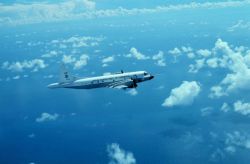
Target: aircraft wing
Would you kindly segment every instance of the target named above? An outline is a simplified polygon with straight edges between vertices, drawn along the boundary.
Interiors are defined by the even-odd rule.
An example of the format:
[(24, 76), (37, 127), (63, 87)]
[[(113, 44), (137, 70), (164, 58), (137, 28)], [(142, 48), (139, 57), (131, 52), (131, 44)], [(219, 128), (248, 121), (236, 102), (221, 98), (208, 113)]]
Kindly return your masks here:
[(112, 83), (107, 86), (107, 87), (112, 88), (121, 89), (125, 89), (132, 85), (133, 83), (134, 82), (130, 79), (126, 80), (124, 80)]

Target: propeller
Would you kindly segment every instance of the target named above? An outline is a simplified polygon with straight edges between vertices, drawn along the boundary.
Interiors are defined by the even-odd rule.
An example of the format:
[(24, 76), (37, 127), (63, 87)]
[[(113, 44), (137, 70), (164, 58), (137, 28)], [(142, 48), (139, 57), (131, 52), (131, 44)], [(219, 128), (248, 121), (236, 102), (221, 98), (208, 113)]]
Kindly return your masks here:
[(136, 82), (135, 81), (134, 79), (133, 82), (133, 87), (136, 88), (138, 86)]
[(132, 88), (136, 88), (138, 86), (135, 79), (131, 78), (132, 82)]

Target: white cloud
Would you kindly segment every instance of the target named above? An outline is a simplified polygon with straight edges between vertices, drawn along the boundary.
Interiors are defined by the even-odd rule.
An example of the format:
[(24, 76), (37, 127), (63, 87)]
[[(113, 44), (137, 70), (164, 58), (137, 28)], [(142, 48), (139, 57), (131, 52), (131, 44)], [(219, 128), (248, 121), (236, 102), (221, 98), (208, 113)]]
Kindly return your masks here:
[(166, 87), (163, 85), (158, 86), (156, 89), (158, 90), (162, 90)]
[(207, 116), (208, 116), (212, 113), (213, 109), (212, 107), (204, 107), (206, 108), (202, 108), (201, 111), (201, 116), (204, 116), (202, 117)]
[(126, 55), (126, 57), (132, 57), (137, 59), (138, 60), (145, 60), (149, 59), (149, 57), (139, 52), (136, 48), (132, 47), (130, 50), (130, 54)]
[(131, 88), (133, 89), (128, 89), (130, 90), (126, 92), (132, 96), (136, 96), (138, 93), (138, 92), (135, 88)]
[(106, 63), (113, 62), (114, 61), (114, 57), (112, 56), (108, 56), (110, 57), (107, 57), (103, 59), (102, 58), (102, 63)]
[(16, 75), (18, 76), (14, 76), (13, 79), (16, 80), (20, 79), (20, 75)]
[(204, 57), (209, 57), (211, 55), (211, 51), (210, 51), (206, 49), (201, 49), (196, 52), (199, 56), (200, 55)]
[(76, 60), (75, 64), (74, 65), (74, 69), (81, 69), (82, 67), (87, 65), (89, 58), (89, 56), (84, 54), (82, 55), (81, 55), (79, 60)]
[(188, 58), (192, 59), (195, 58), (195, 54), (192, 52), (188, 52), (190, 53), (187, 53)]
[(73, 43), (72, 47), (76, 48), (83, 47), (87, 47), (89, 45), (87, 43), (80, 41), (81, 42)]
[(206, 62), (209, 67), (213, 68), (217, 68), (218, 66), (218, 60), (219, 62), (218, 58), (215, 57), (215, 58), (208, 59)]
[(51, 114), (44, 112), (46, 113), (42, 113), (40, 117), (36, 118), (36, 122), (40, 122), (39, 123), (47, 121), (54, 121), (58, 119), (59, 115), (57, 113), (53, 114)]
[(105, 67), (109, 65), (107, 64), (114, 61), (114, 56), (108, 56), (110, 57), (103, 58), (102, 61), (103, 65), (101, 66)]
[(99, 42), (103, 41), (105, 38), (101, 36), (100, 37), (84, 36), (72, 36), (68, 38), (52, 40), (50, 43), (51, 44), (59, 46), (59, 48), (67, 48), (69, 46), (74, 48), (74, 50), (78, 48), (85, 47), (91, 47), (99, 45)]
[(238, 101), (234, 103), (234, 111), (243, 115), (249, 115), (250, 113), (250, 103), (243, 103), (242, 101)]
[(238, 49), (238, 51), (233, 50), (228, 44), (228, 43), (223, 41), (219, 38), (216, 42), (215, 46), (214, 50), (215, 48), (216, 53), (221, 53), (219, 54), (223, 57), (217, 59), (221, 61), (220, 67), (225, 68), (226, 68), (231, 72), (226, 75), (226, 76), (221, 82), (219, 85), (224, 90), (225, 94), (237, 90), (246, 90), (250, 89), (249, 82), (250, 84), (250, 72), (248, 60), (247, 55), (249, 55), (249, 51), (243, 51), (242, 53), (242, 50)]
[(225, 151), (231, 154), (235, 153), (236, 152), (236, 148), (233, 146), (227, 146), (225, 149)]
[(226, 96), (227, 95), (221, 86), (213, 86), (213, 88), (212, 86), (210, 90), (211, 92), (209, 95), (210, 98), (218, 98), (224, 96)]
[(250, 150), (250, 136), (248, 134), (239, 132), (240, 131), (235, 131), (232, 133), (227, 133), (226, 139), (225, 142), (226, 145), (225, 150), (230, 153), (235, 153), (237, 149), (237, 147), (248, 149)]
[(193, 64), (191, 64), (190, 63), (188, 72), (191, 73), (198, 73), (199, 70), (205, 66), (205, 59), (198, 59), (194, 61), (197, 63)]
[(183, 81), (183, 82), (179, 87), (172, 89), (169, 97), (165, 99), (164, 104), (163, 102), (162, 106), (169, 107), (170, 107), (178, 105), (188, 105), (192, 104), (195, 98), (196, 97), (197, 97), (201, 90), (201, 88), (199, 84), (195, 81), (187, 82), (189, 81)]
[(216, 162), (217, 162), (223, 159), (225, 156), (223, 152), (220, 148), (218, 148), (211, 154), (210, 159), (211, 161)]
[(178, 56), (180, 56), (182, 52), (181, 51), (179, 48), (175, 47), (174, 49), (168, 51), (168, 53), (174, 56), (175, 61), (176, 61)]
[(182, 46), (181, 48), (182, 52), (187, 53), (189, 53), (193, 51), (194, 50), (190, 47), (188, 47)]
[(63, 55), (62, 62), (66, 64), (73, 64), (75, 70), (76, 69), (80, 69), (84, 66), (86, 66), (88, 64), (89, 56), (85, 54), (84, 54), (80, 56), (78, 60), (75, 56), (71, 55)]
[(230, 107), (227, 103), (223, 103), (222, 107), (220, 109), (221, 111), (226, 112), (230, 111)]
[(50, 75), (52, 74), (48, 75), (46, 75), (42, 76), (46, 79), (49, 79), (54, 77), (54, 75)]
[(42, 69), (46, 67), (47, 66), (44, 62), (44, 60), (40, 59), (34, 59), (32, 60), (25, 60), (22, 62), (19, 61), (10, 63), (7, 61), (2, 64), (2, 69), (11, 70), (13, 72), (21, 72), (25, 70), (26, 69), (32, 69), (32, 71), (39, 71), (37, 70)]
[(67, 45), (63, 44), (59, 44), (59, 48), (62, 49), (66, 49), (67, 47)]
[(80, 1), (83, 5), (84, 6), (88, 9), (92, 10), (95, 9), (95, 5), (96, 5), (94, 1), (88, 0), (82, 0)]
[(181, 4), (165, 6), (158, 6), (154, 8), (137, 8), (127, 9), (120, 7), (113, 9), (99, 10), (95, 10), (95, 2), (88, 0), (75, 0), (58, 3), (51, 3), (39, 2), (20, 4), (22, 3), (15, 3), (11, 5), (0, 4), (0, 24), (4, 25), (9, 24), (13, 25), (45, 22), (60, 21), (78, 19), (102, 17), (122, 16), (127, 15), (152, 14), (150, 13), (165, 12), (176, 11), (190, 9), (207, 9), (216, 8), (239, 7), (249, 5), (250, 3), (248, 0), (239, 1), (235, 1), (209, 2), (200, 3), (196, 2), (193, 2), (185, 4)]
[(194, 53), (192, 48), (188, 46), (189, 47), (183, 46), (180, 48), (176, 47), (173, 49), (168, 51), (168, 53), (174, 56), (176, 62), (178, 56), (183, 55), (181, 54), (186, 54), (188, 58), (193, 59), (195, 57), (195, 53)]
[(76, 60), (76, 58), (71, 55), (63, 55), (62, 62), (66, 64), (74, 63)]
[(211, 92), (209, 96), (211, 98), (217, 98), (228, 95), (233, 92), (240, 90), (250, 90), (250, 52), (249, 48), (241, 46), (237, 47), (230, 46), (229, 44), (221, 39), (217, 39), (214, 47), (210, 50), (203, 49), (196, 52), (201, 55), (198, 55), (198, 59), (194, 59), (195, 63), (189, 65), (189, 73), (198, 73), (199, 70), (203, 68), (223, 69), (228, 71), (226, 75), (220, 82), (220, 83), (211, 87)]
[(136, 163), (136, 159), (134, 157), (133, 153), (129, 152), (124, 151), (126, 150), (121, 149), (117, 143), (112, 143), (112, 144), (107, 146), (107, 151), (109, 156), (111, 160), (109, 163), (110, 164), (134, 164)]
[(47, 53), (42, 55), (41, 57), (46, 58), (56, 57), (58, 54), (58, 52), (54, 50), (51, 51)]
[(250, 30), (250, 22), (246, 22), (242, 20), (239, 20), (237, 23), (227, 29), (229, 30), (227, 31), (232, 32), (236, 30), (236, 29), (240, 30), (245, 29)]
[(159, 51), (158, 54), (157, 54), (153, 56), (152, 55), (152, 59), (157, 61), (157, 63), (155, 63), (159, 66), (166, 66), (165, 58), (164, 57), (164, 53), (161, 51)]

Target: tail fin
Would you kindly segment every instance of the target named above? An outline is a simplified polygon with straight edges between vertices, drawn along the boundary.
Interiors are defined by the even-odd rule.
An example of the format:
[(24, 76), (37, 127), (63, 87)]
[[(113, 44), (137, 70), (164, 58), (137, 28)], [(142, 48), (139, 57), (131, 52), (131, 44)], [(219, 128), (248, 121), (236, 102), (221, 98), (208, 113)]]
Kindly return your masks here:
[(72, 76), (71, 75), (67, 70), (64, 64), (61, 64), (60, 73), (60, 77), (59, 81), (63, 83), (68, 82), (70, 82), (74, 80), (74, 77)]

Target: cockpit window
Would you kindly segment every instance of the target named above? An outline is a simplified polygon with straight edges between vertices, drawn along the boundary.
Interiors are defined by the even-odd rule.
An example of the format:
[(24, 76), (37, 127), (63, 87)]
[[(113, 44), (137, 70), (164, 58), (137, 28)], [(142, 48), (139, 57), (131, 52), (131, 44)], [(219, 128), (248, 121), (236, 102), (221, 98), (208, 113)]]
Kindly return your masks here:
[(148, 73), (146, 72), (144, 72), (144, 76), (148, 75)]

